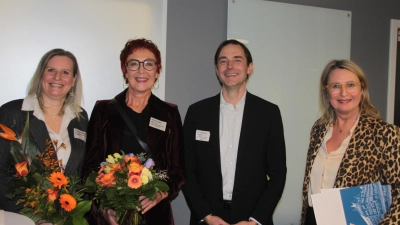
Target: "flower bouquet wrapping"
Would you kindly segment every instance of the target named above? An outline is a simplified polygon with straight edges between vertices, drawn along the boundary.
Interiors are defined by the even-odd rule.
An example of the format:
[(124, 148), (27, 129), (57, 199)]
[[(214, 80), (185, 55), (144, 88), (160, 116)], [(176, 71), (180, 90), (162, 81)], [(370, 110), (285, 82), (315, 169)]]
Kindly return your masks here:
[(93, 173), (89, 175), (86, 181), (86, 186), (91, 187), (94, 194), (94, 200), (98, 202), (101, 211), (106, 207), (113, 208), (116, 212), (118, 224), (122, 225), (127, 224), (138, 225), (141, 221), (141, 217), (138, 212), (142, 209), (139, 196), (145, 196), (153, 201), (159, 191), (168, 191), (169, 187), (165, 182), (168, 178), (166, 171), (160, 170), (156, 170), (154, 161), (150, 158), (146, 157), (145, 153), (137, 155), (131, 154), (124, 154), (122, 151), (122, 154), (116, 153), (107, 157), (106, 162), (101, 163), (99, 173)]
[[(13, 182), (6, 195), (9, 199), (18, 198), (17, 204), (23, 204), (23, 208), (19, 212), (32, 219), (35, 223), (42, 222), (47, 222), (59, 225), (65, 225), (69, 224), (78, 225), (83, 225), (88, 224), (83, 215), (91, 209), (91, 201), (82, 199), (84, 188), (77, 174), (69, 177), (65, 176), (62, 168), (62, 164), (61, 160), (57, 160), (56, 151), (66, 147), (63, 143), (57, 146), (57, 141), (47, 141), (45, 150), (42, 154), (29, 140), (29, 115), (21, 138), (11, 129), (4, 125), (0, 124), (0, 137), (9, 141), (11, 154), (16, 172)], [(53, 147), (53, 142), (56, 147), (55, 151)]]

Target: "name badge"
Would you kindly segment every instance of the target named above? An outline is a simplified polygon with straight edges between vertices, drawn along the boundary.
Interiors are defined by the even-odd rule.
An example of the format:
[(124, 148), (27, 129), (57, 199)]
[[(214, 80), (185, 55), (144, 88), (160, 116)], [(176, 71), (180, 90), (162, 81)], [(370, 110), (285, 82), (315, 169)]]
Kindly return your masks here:
[(210, 134), (210, 132), (208, 131), (196, 130), (196, 135), (195, 139), (198, 141), (204, 141), (209, 142)]
[(149, 126), (154, 128), (157, 129), (162, 130), (160, 131), (165, 131), (167, 123), (167, 122), (162, 121), (151, 117), (150, 120)]
[(86, 142), (87, 135), (86, 132), (80, 130), (76, 128), (74, 128), (74, 138), (79, 139), (85, 142)]

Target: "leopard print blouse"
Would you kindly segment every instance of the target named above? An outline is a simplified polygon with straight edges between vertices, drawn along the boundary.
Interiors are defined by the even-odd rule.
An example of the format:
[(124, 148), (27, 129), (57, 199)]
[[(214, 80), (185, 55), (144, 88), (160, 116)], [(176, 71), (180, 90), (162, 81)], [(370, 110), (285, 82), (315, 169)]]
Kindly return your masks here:
[[(389, 124), (382, 120), (368, 116), (362, 113), (341, 163), (334, 184), (334, 188), (350, 187), (379, 181), (383, 183), (391, 185), (392, 205), (379, 225), (396, 225), (400, 224), (400, 162), (399, 152), (400, 146), (400, 130), (397, 126)], [(327, 124), (320, 125), (316, 122), (312, 127), (309, 147), (307, 157), (304, 181), (303, 186), (303, 206), (301, 216), (301, 225), (304, 225), (306, 211), (308, 207), (308, 191), (311, 169), (319, 149), (327, 131)]]

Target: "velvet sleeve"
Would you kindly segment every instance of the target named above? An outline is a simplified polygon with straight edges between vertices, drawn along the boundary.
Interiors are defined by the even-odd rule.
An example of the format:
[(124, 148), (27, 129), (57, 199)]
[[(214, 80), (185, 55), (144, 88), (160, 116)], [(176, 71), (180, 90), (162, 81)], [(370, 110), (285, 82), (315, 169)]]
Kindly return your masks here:
[(181, 118), (178, 110), (175, 105), (171, 114), (171, 128), (169, 136), (167, 143), (167, 154), (164, 155), (169, 158), (163, 161), (167, 161), (167, 171), (169, 178), (167, 182), (170, 188), (168, 199), (171, 201), (178, 195), (181, 188), (185, 181), (184, 157), (183, 136), (183, 132)]
[(105, 112), (106, 102), (101, 101), (97, 101), (93, 109), (89, 122), (87, 130), (86, 152), (85, 157), (84, 163), (82, 171), (82, 176), (85, 180), (89, 174), (89, 173), (98, 171), (100, 167), (100, 163), (106, 159), (104, 149), (105, 149), (104, 142), (102, 139), (103, 135), (103, 131), (104, 117)]

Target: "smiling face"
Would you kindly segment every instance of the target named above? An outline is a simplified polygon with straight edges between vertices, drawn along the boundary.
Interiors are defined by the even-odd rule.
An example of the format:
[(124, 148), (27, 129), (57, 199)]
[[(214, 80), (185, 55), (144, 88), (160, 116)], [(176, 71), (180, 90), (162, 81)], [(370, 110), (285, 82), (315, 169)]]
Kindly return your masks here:
[[(129, 89), (137, 93), (150, 93), (153, 86), (156, 80), (159, 76), (156, 69), (149, 71), (144, 68), (144, 64), (140, 63), (139, 69), (135, 71), (132, 71), (128, 69), (124, 77), (128, 81)], [(129, 55), (125, 63), (133, 59), (142, 62), (150, 59), (156, 61), (154, 54), (150, 50), (146, 49), (138, 49)]]
[[(328, 92), (329, 101), (331, 105), (334, 109), (337, 116), (341, 116), (348, 115), (358, 114), (360, 110), (360, 104), (362, 93), (362, 89), (360, 85), (350, 93), (346, 85), (341, 85), (339, 93), (334, 93)], [(359, 83), (360, 81), (356, 74), (348, 70), (344, 69), (333, 69), (330, 74), (328, 81), (328, 85), (337, 84)]]
[(65, 56), (55, 56), (50, 59), (45, 68), (43, 74), (41, 82), (41, 89), (42, 96), (44, 100), (57, 100), (64, 101), (67, 95), (73, 86), (75, 82), (75, 77), (73, 73), (73, 63), (71, 59)]
[(216, 69), (216, 73), (219, 80), (222, 84), (223, 88), (231, 89), (232, 88), (245, 88), (248, 75), (253, 71), (253, 63), (247, 64), (246, 57), (243, 48), (239, 45), (229, 44), (221, 49), (218, 59)]

